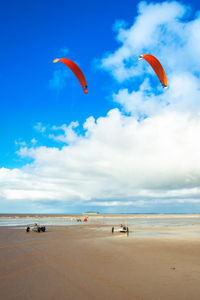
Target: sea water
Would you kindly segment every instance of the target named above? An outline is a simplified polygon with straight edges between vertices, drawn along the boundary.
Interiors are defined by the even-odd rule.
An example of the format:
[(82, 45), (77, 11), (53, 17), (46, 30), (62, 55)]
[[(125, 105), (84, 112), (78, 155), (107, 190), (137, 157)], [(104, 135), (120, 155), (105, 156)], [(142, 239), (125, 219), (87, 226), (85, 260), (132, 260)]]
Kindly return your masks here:
[[(200, 215), (194, 217), (185, 215), (178, 216), (174, 215), (167, 216), (169, 215), (163, 215), (160, 218), (159, 215), (145, 215), (139, 217), (132, 215), (127, 217), (122, 215), (116, 216), (110, 216), (112, 217), (102, 215), (97, 218), (92, 217), (88, 217), (88, 224), (100, 224), (104, 225), (117, 226), (123, 224), (129, 226), (134, 226), (138, 228), (143, 228), (150, 227), (148, 228), (165, 227), (180, 227), (185, 226), (183, 227), (194, 225), (200, 225)], [(22, 227), (36, 223), (47, 226), (61, 226), (80, 225), (81, 223), (76, 220), (80, 218), (83, 219), (83, 217), (70, 217), (62, 218), (50, 216), (48, 218), (42, 217), (37, 217), (10, 217), (0, 218), (0, 226), (13, 226)]]

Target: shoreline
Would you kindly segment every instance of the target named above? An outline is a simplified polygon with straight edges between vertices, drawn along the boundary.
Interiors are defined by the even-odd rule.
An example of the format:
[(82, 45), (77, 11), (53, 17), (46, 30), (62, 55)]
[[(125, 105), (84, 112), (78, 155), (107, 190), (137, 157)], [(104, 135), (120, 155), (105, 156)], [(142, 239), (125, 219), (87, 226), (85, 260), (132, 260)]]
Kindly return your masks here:
[(97, 219), (106, 218), (104, 219), (113, 218), (120, 218), (124, 219), (125, 218), (129, 219), (136, 218), (134, 219), (147, 218), (196, 218), (200, 218), (200, 214), (196, 214), (100, 214), (96, 215), (84, 214), (0, 214), (0, 219), (4, 219), (17, 218), (15, 219), (25, 218), (29, 219), (36, 218), (42, 218), (59, 219), (63, 219), (67, 218), (67, 219), (83, 217), (88, 215), (90, 219)]

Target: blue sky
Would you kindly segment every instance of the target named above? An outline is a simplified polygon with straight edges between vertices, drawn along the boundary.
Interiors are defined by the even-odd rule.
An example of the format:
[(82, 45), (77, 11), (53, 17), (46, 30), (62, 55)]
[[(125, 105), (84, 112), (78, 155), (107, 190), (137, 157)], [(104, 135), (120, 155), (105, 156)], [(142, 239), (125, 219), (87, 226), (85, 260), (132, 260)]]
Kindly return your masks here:
[[(0, 23), (1, 37), (1, 64), (0, 79), (1, 101), (0, 180), (0, 211), (5, 212), (58, 212), (62, 213), (81, 212), (85, 210), (98, 210), (103, 212), (200, 212), (200, 176), (198, 131), (200, 127), (199, 81), (200, 75), (197, 55), (200, 48), (199, 34), (200, 30), (199, 15), (200, 3), (194, 2), (140, 2), (115, 0), (117, 1), (2, 1)], [(146, 52), (156, 55), (162, 62), (168, 77), (169, 89), (164, 92), (149, 66), (137, 60), (137, 56)], [(66, 57), (78, 63), (86, 77), (88, 84), (88, 95), (85, 95), (73, 73), (60, 63), (53, 64), (53, 58)]]
[[(124, 19), (128, 22), (132, 21), (137, 7), (128, 0), (125, 8), (123, 1), (100, 1), (16, 1), (3, 1), (1, 8), (1, 47), (0, 51), (1, 57), (1, 119), (1, 134), (0, 165), (11, 168), (24, 164), (15, 155), (16, 148), (15, 141), (28, 141), (35, 137), (34, 125), (38, 122), (58, 125), (76, 120), (83, 122), (90, 115), (97, 117), (105, 114), (113, 105), (109, 99), (110, 94), (110, 84), (114, 84), (106, 73), (96, 70), (94, 60), (100, 57), (107, 51), (112, 51), (117, 44), (113, 36), (112, 26), (117, 19)], [(78, 84), (69, 71), (69, 76), (66, 80), (66, 85), (62, 90), (50, 88), (49, 82), (53, 77), (54, 71), (63, 67), (52, 64), (53, 58), (65, 56), (63, 50), (68, 49), (67, 57), (78, 62), (86, 75), (89, 87), (89, 93), (87, 97), (82, 93)], [(48, 140), (44, 140), (45, 145)]]

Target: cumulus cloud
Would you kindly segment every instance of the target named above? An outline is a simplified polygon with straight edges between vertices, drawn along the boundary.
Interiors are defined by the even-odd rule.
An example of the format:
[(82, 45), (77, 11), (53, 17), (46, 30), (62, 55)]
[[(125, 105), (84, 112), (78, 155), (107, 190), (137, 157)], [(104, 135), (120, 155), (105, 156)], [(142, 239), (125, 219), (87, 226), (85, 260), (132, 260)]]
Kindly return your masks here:
[(53, 126), (51, 129), (54, 131), (62, 131), (62, 134), (57, 135), (53, 134), (49, 134), (49, 138), (56, 140), (54, 141), (59, 141), (70, 144), (75, 143), (78, 138), (78, 137), (75, 131), (73, 130), (79, 126), (79, 124), (76, 120), (76, 122), (71, 122), (67, 127), (66, 124), (64, 124), (61, 126)]
[[(101, 60), (101, 67), (112, 75), (115, 80), (119, 82), (119, 88), (113, 92), (113, 100), (121, 105), (120, 110), (116, 108), (109, 111), (106, 116), (97, 118), (91, 116), (81, 125), (76, 121), (66, 125), (48, 127), (38, 123), (35, 128), (50, 138), (63, 143), (62, 148), (52, 147), (28, 147), (22, 144), (18, 154), (23, 158), (31, 158), (32, 162), (19, 169), (0, 169), (0, 198), (6, 200), (16, 202), (20, 199), (25, 200), (53, 203), (57, 201), (70, 205), (75, 202), (77, 206), (112, 208), (124, 209), (140, 207), (147, 211), (152, 207), (156, 207), (179, 205), (179, 210), (185, 203), (200, 204), (200, 142), (199, 138), (200, 126), (200, 63), (197, 55), (200, 47), (200, 19), (197, 13), (195, 19), (189, 18), (190, 8), (177, 2), (149, 3), (141, 2), (138, 7), (138, 14), (130, 28), (124, 21), (117, 21), (114, 27), (120, 47), (112, 53), (107, 53)], [(139, 54), (150, 53), (158, 57), (166, 71), (170, 87), (164, 91), (151, 69), (145, 61), (136, 61)], [(130, 89), (130, 79), (133, 83)]]
[(86, 121), (84, 125), (87, 129), (85, 137), (76, 138), (76, 143), (70, 146), (64, 146), (60, 149), (43, 147), (31, 148), (22, 147), (19, 154), (23, 157), (30, 157), (35, 161), (19, 170), (0, 169), (1, 189), (1, 198), (12, 200), (24, 199), (47, 200), (53, 201), (57, 200), (71, 203), (71, 201), (86, 203), (91, 205), (108, 206), (127, 206), (131, 203), (141, 206), (156, 199), (167, 202), (176, 201), (188, 202), (188, 200), (197, 201), (200, 194), (200, 159), (199, 144), (200, 120), (191, 118), (188, 114), (167, 113), (164, 115), (145, 119), (139, 122), (131, 116), (122, 115), (118, 109), (113, 109), (104, 117), (99, 118), (95, 121), (91, 118)]
[[(38, 131), (40, 133), (47, 138), (67, 144), (71, 144), (75, 142), (77, 140), (78, 136), (75, 130), (79, 125), (78, 121), (73, 121), (68, 125), (64, 124), (60, 126), (56, 126), (44, 125), (40, 122), (37, 123), (34, 127), (34, 129)], [(31, 142), (34, 146), (37, 142), (37, 141), (34, 137), (31, 141)], [(26, 143), (21, 144), (19, 143), (16, 145), (26, 146)]]
[[(169, 56), (168, 63), (174, 71), (175, 65), (183, 69), (182, 65), (183, 59), (184, 51), (181, 51), (183, 47), (188, 48), (192, 53), (194, 48), (190, 46), (189, 36), (192, 31), (192, 22), (185, 23), (182, 19), (187, 11), (187, 7), (184, 6), (177, 2), (168, 2), (147, 4), (146, 2), (141, 2), (138, 6), (138, 15), (133, 24), (130, 28), (124, 28), (124, 26), (118, 26), (118, 32), (117, 39), (122, 45), (113, 53), (107, 53), (102, 60), (102, 67), (112, 73), (112, 74), (117, 80), (122, 81), (134, 76), (139, 76), (144, 69), (143, 65), (137, 61), (138, 55), (150, 52), (161, 59), (161, 61), (165, 59)], [(181, 57), (178, 55), (180, 50)], [(187, 65), (191, 66), (191, 62)], [(186, 23), (188, 26), (185, 27)]]

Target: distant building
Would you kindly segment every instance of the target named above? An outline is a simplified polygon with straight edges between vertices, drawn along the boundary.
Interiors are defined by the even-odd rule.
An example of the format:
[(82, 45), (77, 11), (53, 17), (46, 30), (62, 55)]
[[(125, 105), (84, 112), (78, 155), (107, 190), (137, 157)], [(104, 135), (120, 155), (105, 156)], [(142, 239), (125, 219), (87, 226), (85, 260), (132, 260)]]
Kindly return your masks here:
[(87, 211), (89, 212), (84, 212), (83, 215), (99, 215), (99, 212), (94, 212), (96, 211), (92, 212), (94, 211)]

